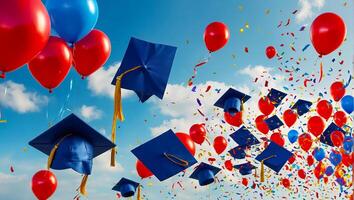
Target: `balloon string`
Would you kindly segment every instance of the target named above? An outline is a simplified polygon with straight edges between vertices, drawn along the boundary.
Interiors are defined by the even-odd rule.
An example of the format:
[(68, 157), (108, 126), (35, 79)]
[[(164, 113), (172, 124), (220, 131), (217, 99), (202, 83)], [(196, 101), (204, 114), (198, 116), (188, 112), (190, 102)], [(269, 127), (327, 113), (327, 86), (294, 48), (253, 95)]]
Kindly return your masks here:
[(193, 69), (193, 73), (192, 77), (188, 80), (188, 85), (191, 86), (193, 85), (193, 81), (195, 77), (196, 78), (197, 73), (197, 69), (202, 66), (209, 62), (209, 61), (211, 57), (211, 52), (209, 52), (207, 56), (208, 57), (206, 57), (200, 61), (199, 62), (199, 63), (195, 65)]
[(64, 114), (65, 114), (66, 110), (67, 111), (71, 112), (71, 109), (68, 108), (68, 105), (72, 90), (73, 86), (73, 79), (71, 79), (70, 82), (69, 86), (69, 90), (68, 92), (64, 103), (60, 109), (58, 113), (57, 119), (62, 119)]
[[(7, 120), (2, 118), (1, 105), (0, 103), (0, 123), (7, 123)], [(5, 99), (7, 92), (8, 87), (5, 85), (5, 82), (4, 84), (4, 91), (3, 98)]]

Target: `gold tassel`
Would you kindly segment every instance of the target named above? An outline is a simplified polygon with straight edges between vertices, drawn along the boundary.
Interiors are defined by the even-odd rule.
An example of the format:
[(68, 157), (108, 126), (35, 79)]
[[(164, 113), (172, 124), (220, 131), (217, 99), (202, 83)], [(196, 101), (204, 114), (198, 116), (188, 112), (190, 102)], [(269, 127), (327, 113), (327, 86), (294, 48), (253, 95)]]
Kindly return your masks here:
[(261, 170), (260, 175), (261, 179), (260, 177), (260, 182), (264, 182), (265, 178), (264, 175), (265, 177), (264, 170), (264, 162), (262, 159), (261, 164)]
[(58, 144), (56, 144), (51, 151), (49, 157), (48, 156), (47, 166), (48, 171), (49, 170), (53, 161), (55, 154), (58, 148)]
[(88, 175), (85, 174), (82, 179), (80, 186), (80, 193), (85, 196), (87, 195), (86, 186), (88, 179)]
[(137, 194), (137, 200), (141, 200), (141, 187), (139, 184)]
[[(121, 120), (119, 121), (124, 121), (123, 109), (122, 108), (121, 89), (121, 81), (124, 76), (128, 73), (135, 70), (140, 68), (140, 66), (136, 66), (124, 72), (119, 76), (116, 79), (115, 91), (114, 98), (114, 110), (112, 126), (112, 134), (111, 138), (113, 143), (115, 143), (116, 139), (116, 127), (117, 119)], [(116, 148), (112, 148), (111, 153), (111, 166), (114, 167), (115, 165)]]

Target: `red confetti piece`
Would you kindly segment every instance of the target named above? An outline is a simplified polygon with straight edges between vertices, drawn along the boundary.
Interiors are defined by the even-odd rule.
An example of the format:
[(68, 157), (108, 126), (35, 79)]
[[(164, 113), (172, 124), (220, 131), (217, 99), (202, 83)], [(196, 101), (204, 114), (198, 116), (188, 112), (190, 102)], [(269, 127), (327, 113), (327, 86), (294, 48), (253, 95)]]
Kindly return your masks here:
[(280, 21), (280, 22), (277, 27), (277, 28), (281, 27), (282, 23), (282, 21)]
[(304, 81), (304, 86), (307, 87), (307, 82), (312, 80), (306, 79)]
[(211, 85), (208, 85), (206, 91), (205, 90), (206, 93), (209, 92), (210, 88), (211, 90)]
[(288, 22), (284, 25), (287, 26), (289, 25), (291, 21), (290, 18), (286, 21)]
[(244, 50), (247, 54), (249, 51), (248, 47), (245, 47)]
[(200, 115), (202, 115), (204, 117), (206, 116), (198, 109), (197, 109)]
[(14, 173), (14, 167), (12, 165), (10, 168), (10, 172), (13, 173)]
[(268, 87), (268, 81), (265, 81), (265, 87)]
[(321, 61), (320, 66), (320, 76), (319, 81), (320, 83), (323, 77), (323, 64)]

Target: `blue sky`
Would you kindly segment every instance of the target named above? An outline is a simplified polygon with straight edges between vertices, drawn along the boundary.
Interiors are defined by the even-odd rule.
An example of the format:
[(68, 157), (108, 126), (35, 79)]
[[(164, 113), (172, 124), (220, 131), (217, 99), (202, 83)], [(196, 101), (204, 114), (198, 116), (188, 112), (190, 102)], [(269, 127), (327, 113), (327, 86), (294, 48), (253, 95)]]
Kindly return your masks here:
[[(27, 145), (28, 141), (47, 129), (49, 124), (57, 123), (62, 117), (59, 112), (61, 108), (65, 109), (63, 116), (73, 112), (80, 116), (97, 130), (109, 137), (113, 107), (113, 88), (110, 84), (111, 77), (117, 70), (131, 36), (154, 42), (173, 45), (178, 47), (164, 100), (153, 98), (142, 105), (134, 94), (125, 91), (123, 103), (126, 122), (119, 124), (117, 143), (119, 167), (112, 169), (108, 167), (109, 162), (107, 154), (95, 161), (93, 174), (88, 181), (89, 199), (115, 199), (116, 194), (109, 189), (123, 176), (135, 180), (140, 180), (135, 172), (135, 157), (130, 153), (131, 149), (170, 128), (176, 131), (186, 132), (193, 123), (206, 122), (209, 130), (208, 136), (210, 140), (221, 134), (225, 136), (232, 133), (229, 127), (221, 122), (223, 116), (211, 106), (220, 95), (213, 89), (220, 89), (224, 91), (231, 86), (250, 94), (253, 98), (247, 105), (246, 123), (250, 123), (259, 112), (256, 105), (260, 93), (264, 94), (272, 86), (282, 90), (284, 86), (290, 89), (287, 92), (312, 101), (316, 101), (320, 92), (328, 91), (330, 83), (336, 79), (346, 81), (349, 77), (348, 69), (353, 74), (353, 5), (351, 1), (301, 0), (297, 1), (267, 0), (262, 1), (234, 0), (217, 1), (213, 0), (134, 0), (124, 1), (107, 0), (98, 2), (100, 13), (96, 28), (105, 32), (110, 38), (112, 45), (111, 57), (102, 69), (83, 81), (73, 68), (63, 83), (50, 94), (32, 78), (26, 66), (8, 74), (5, 80), (0, 80), (0, 109), (2, 117), (9, 122), (0, 124), (1, 141), (0, 146), (0, 199), (34, 199), (29, 186), (32, 174), (45, 167), (47, 157)], [(143, 192), (147, 199), (171, 199), (188, 199), (188, 195), (199, 199), (216, 198), (227, 199), (224, 194), (247, 199), (264, 194), (264, 198), (289, 196), (295, 198), (300, 197), (294, 194), (295, 188), (303, 190), (303, 183), (293, 180), (293, 188), (291, 192), (278, 186), (271, 195), (267, 196), (265, 191), (243, 187), (240, 182), (241, 178), (238, 173), (223, 172), (218, 178), (223, 182), (204, 188), (196, 187), (197, 183), (187, 178), (174, 177), (161, 184), (156, 178), (141, 181), (144, 186)], [(309, 29), (312, 21), (318, 14), (327, 11), (335, 12), (342, 16), (347, 25), (347, 41), (335, 52), (319, 60), (314, 48), (310, 46), (305, 52), (300, 51), (306, 44), (310, 44)], [(195, 64), (208, 54), (202, 38), (205, 26), (214, 21), (221, 21), (228, 25), (231, 35), (229, 42), (224, 48), (213, 54), (209, 62), (199, 69), (196, 80), (197, 90), (194, 94), (186, 84)], [(75, 197), (75, 189), (81, 179), (80, 175), (68, 170), (55, 172), (59, 182), (59, 187), (52, 199), (68, 199)], [(302, 73), (314, 74), (317, 78), (320, 60), (324, 65), (325, 76), (322, 82), (304, 89)], [(268, 60), (264, 54), (265, 48), (269, 45), (275, 46), (279, 53), (284, 52), (284, 57), (281, 62), (276, 59)], [(297, 83), (291, 84), (287, 79), (289, 75), (277, 69), (287, 66), (289, 70), (293, 66), (300, 69), (296, 76), (301, 80)], [(212, 147), (205, 145), (199, 148), (199, 161), (208, 160), (208, 152), (212, 152)], [(310, 186), (310, 192), (320, 192), (329, 185), (321, 183)], [(339, 186), (327, 190), (335, 192), (323, 193), (324, 197), (332, 197), (339, 194)], [(271, 181), (278, 183), (280, 177), (289, 176), (289, 172), (274, 176), (267, 186), (271, 187)], [(170, 188), (176, 181), (181, 181), (184, 188)], [(196, 113), (198, 108), (209, 117), (208, 121)], [(302, 60), (298, 66), (293, 61), (285, 63), (291, 57)], [(291, 19), (290, 25), (276, 28), (281, 20), (284, 24)], [(294, 32), (296, 37), (281, 36), (281, 33)], [(203, 106), (199, 108), (195, 98), (201, 98)], [(205, 93), (205, 87), (212, 85), (212, 91)], [(215, 124), (222, 124), (223, 128), (219, 129), (215, 128)], [(270, 85), (267, 89), (264, 85), (266, 78)], [(305, 31), (298, 31), (302, 26), (306, 26)], [(12, 165), (15, 170), (13, 174), (9, 170)], [(256, 77), (260, 78), (257, 83), (252, 82)], [(248, 176), (250, 183), (256, 178)], [(228, 148), (236, 146), (231, 141)], [(216, 162), (222, 166), (222, 158)], [(289, 48), (292, 43), (296, 52)], [(249, 53), (244, 52), (245, 47), (249, 48)], [(338, 64), (344, 59), (344, 65)], [(324, 98), (331, 98), (324, 93)], [(70, 92), (70, 82), (73, 86)], [(249, 28), (244, 27), (249, 23)], [(338, 55), (339, 50), (343, 55)], [(296, 14), (291, 13), (298, 10)], [(335, 58), (335, 62), (330, 61)]]

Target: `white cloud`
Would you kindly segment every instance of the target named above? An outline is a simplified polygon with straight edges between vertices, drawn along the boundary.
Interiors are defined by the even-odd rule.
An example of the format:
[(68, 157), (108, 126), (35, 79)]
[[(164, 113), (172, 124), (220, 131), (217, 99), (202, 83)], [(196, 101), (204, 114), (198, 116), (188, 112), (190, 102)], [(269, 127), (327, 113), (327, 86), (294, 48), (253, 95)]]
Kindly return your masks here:
[[(115, 86), (111, 85), (111, 81), (120, 65), (120, 63), (117, 63), (105, 69), (103, 67), (98, 70), (92, 75), (88, 77), (88, 89), (93, 92), (94, 95), (101, 96), (107, 96), (113, 98), (114, 96), (114, 87)], [(122, 98), (127, 97), (133, 94), (133, 92), (128, 90), (122, 89)]]
[(86, 119), (86, 120), (90, 121), (94, 120), (99, 119), (103, 116), (102, 115), (103, 112), (94, 106), (81, 105), (83, 106), (80, 109), (80, 115)]
[(48, 103), (48, 97), (42, 95), (36, 94), (38, 93), (28, 91), (23, 84), (16, 83), (12, 81), (6, 81), (5, 83), (1, 84), (0, 85), (0, 105), (4, 107), (10, 108), (17, 112), (22, 113), (32, 112), (39, 111), (40, 107), (40, 106), (44, 105)]
[(301, 22), (313, 16), (314, 13), (313, 9), (319, 9), (323, 7), (325, 3), (325, 0), (299, 0), (300, 9), (299, 10), (296, 15), (296, 20), (299, 22)]
[(108, 171), (111, 172), (123, 172), (124, 170), (123, 166), (120, 163), (116, 162), (116, 166), (115, 167), (111, 167), (110, 164), (111, 155), (111, 151), (108, 151), (94, 159), (94, 167), (93, 169), (99, 173), (101, 172), (104, 173)]

